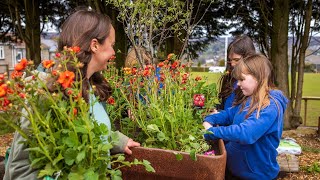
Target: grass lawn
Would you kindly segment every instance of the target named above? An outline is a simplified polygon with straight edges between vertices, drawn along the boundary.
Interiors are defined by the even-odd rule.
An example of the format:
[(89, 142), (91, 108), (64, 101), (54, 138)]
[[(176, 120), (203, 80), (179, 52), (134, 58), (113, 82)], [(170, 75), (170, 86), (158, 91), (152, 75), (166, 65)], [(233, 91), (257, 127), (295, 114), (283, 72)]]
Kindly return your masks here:
[[(305, 73), (304, 75), (303, 96), (311, 96), (320, 97), (320, 74), (310, 73)], [(318, 118), (320, 115), (320, 100), (309, 100), (307, 106), (307, 118), (306, 125), (309, 126), (317, 126), (318, 124)], [(208, 82), (214, 82), (218, 83), (218, 81), (221, 75), (221, 73), (217, 73), (199, 72), (192, 72), (193, 77), (194, 76), (198, 75), (202, 76), (207, 77)], [(301, 111), (301, 115), (304, 122), (304, 101), (302, 101)]]

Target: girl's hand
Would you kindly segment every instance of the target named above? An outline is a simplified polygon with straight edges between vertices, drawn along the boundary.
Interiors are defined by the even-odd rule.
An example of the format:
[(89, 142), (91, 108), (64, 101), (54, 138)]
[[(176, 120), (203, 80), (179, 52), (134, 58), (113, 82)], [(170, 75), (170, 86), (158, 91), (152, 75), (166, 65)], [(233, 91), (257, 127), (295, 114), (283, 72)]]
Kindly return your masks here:
[(210, 123), (206, 122), (203, 122), (203, 125), (206, 130), (207, 130), (212, 127), (213, 127)]
[(210, 115), (220, 113), (216, 110), (218, 109), (213, 108), (215, 109), (211, 110)]
[(132, 150), (131, 152), (130, 148), (135, 147), (139, 147), (140, 145), (140, 143), (136, 142), (131, 139), (129, 139), (126, 146), (124, 150), (125, 153), (131, 155), (132, 154)]

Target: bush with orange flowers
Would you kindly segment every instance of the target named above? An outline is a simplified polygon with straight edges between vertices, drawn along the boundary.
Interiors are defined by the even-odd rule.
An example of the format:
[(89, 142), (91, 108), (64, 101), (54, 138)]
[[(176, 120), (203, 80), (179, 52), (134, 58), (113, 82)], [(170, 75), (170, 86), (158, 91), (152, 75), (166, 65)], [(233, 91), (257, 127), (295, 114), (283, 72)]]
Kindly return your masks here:
[[(48, 177), (46, 176), (62, 179), (104, 179), (108, 178), (117, 179), (121, 178), (120, 167), (141, 164), (145, 165), (148, 170), (153, 170), (147, 161), (142, 161), (126, 162), (123, 154), (110, 155), (110, 150), (117, 140), (117, 136), (112, 131), (108, 133), (108, 127), (104, 124), (100, 124), (90, 116), (89, 111), (90, 106), (81, 96), (81, 80), (75, 81), (76, 74), (80, 72), (79, 68), (83, 67), (76, 57), (76, 53), (81, 50), (77, 47), (65, 48), (63, 52), (57, 54), (55, 61), (49, 60), (43, 61), (43, 66), (48, 69), (46, 73), (33, 71), (33, 62), (23, 59), (16, 65), (10, 79), (6, 74), (0, 74), (0, 119), (4, 121), (15, 129), (25, 140), (24, 142), (28, 148), (30, 162), (33, 168), (39, 169), (38, 178)], [(55, 87), (54, 91), (49, 89), (47, 85), (48, 81), (53, 81)], [(77, 72), (72, 72), (67, 69), (71, 65)], [(114, 99), (110, 99), (108, 103), (115, 103)], [(55, 63), (56, 67), (52, 70)], [(25, 124), (29, 124), (26, 128)]]
[[(216, 83), (207, 83), (205, 78), (200, 77), (192, 78), (187, 67), (179, 62), (174, 54), (169, 54), (168, 59), (155, 66), (148, 65), (142, 68), (124, 68), (121, 76), (113, 67), (109, 67), (109, 71), (105, 73), (106, 79), (113, 84), (114, 89), (113, 98), (117, 101), (108, 106), (108, 112), (112, 120), (114, 120), (121, 132), (125, 133), (143, 143), (144, 146), (189, 152), (194, 155), (206, 151), (209, 147), (203, 138), (203, 128), (202, 126), (203, 114), (207, 114), (218, 101), (217, 96)], [(201, 98), (201, 104), (199, 98), (196, 101), (193, 99), (194, 95)]]

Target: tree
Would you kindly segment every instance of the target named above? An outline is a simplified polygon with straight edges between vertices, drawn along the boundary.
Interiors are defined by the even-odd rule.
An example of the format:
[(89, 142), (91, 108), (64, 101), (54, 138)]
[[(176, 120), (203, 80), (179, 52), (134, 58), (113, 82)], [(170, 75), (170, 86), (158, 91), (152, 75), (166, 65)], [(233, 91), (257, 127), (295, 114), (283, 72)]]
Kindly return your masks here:
[[(307, 1), (298, 1), (286, 0), (278, 1), (266, 0), (251, 1), (239, 0), (240, 1), (227, 0), (224, 5), (226, 18), (234, 22), (230, 24), (236, 27), (235, 34), (242, 33), (248, 33), (257, 43), (261, 52), (269, 57), (274, 67), (275, 82), (278, 87), (284, 92), (286, 96), (291, 98), (291, 102), (288, 106), (284, 123), (284, 129), (295, 128), (300, 124), (300, 116), (301, 102), (303, 79), (303, 71), (305, 54), (305, 50), (308, 45), (308, 39), (310, 35), (310, 21), (315, 21), (315, 25), (319, 28), (319, 22), (316, 17), (317, 12), (314, 8), (319, 8), (319, 2), (315, 0)], [(298, 28), (300, 38), (293, 47), (293, 59), (298, 58), (299, 61), (293, 62), (292, 71), (295, 71), (296, 64), (299, 68), (297, 82), (294, 74), (292, 88), (289, 92), (289, 79), (288, 72), (289, 68), (288, 61), (288, 44), (289, 22), (289, 16), (290, 18), (290, 30), (294, 28)], [(309, 9), (307, 5), (312, 4), (314, 10), (310, 11), (310, 6)], [(297, 33), (291, 30), (291, 34), (297, 34)], [(314, 12), (310, 19), (310, 12)], [(298, 15), (302, 21), (299, 22)], [(295, 107), (293, 110), (293, 103), (295, 103)], [(236, 7), (236, 9), (232, 8), (230, 7)], [(302, 37), (306, 38), (304, 41)], [(295, 26), (292, 25), (296, 22)]]
[(8, 0), (8, 4), (11, 17), (12, 21), (14, 24), (16, 30), (21, 38), (22, 38), (26, 45), (26, 53), (27, 59), (32, 59), (37, 66), (41, 61), (40, 44), (41, 46), (40, 39), (40, 7), (39, 9), (40, 4), (39, 0), (24, 1), (20, 0), (18, 1)]
[[(163, 50), (165, 40), (172, 37), (182, 37), (184, 44), (182, 44), (182, 49), (180, 49), (181, 54), (183, 53), (195, 23), (199, 23), (192, 17), (194, 5), (194, 0), (184, 2), (177, 0), (170, 1), (154, 0), (151, 1), (147, 0), (138, 0), (134, 1), (124, 0), (108, 0), (108, 2), (114, 5), (119, 11), (118, 20), (122, 22), (125, 28), (125, 31), (132, 46), (136, 52), (141, 67), (144, 64), (142, 56), (143, 52), (142, 47), (146, 48), (152, 56), (151, 59), (151, 63), (153, 63), (158, 54)], [(181, 29), (186, 29), (184, 34)], [(201, 13), (197, 10), (199, 17)]]
[[(319, 17), (319, 5), (317, 6), (313, 5), (312, 0), (303, 1), (305, 0), (299, 0), (292, 3), (292, 7), (290, 19), (290, 29), (292, 33), (291, 70), (291, 88), (290, 105), (293, 110), (292, 118), (294, 122), (303, 122), (300, 114), (301, 108), (302, 92), (305, 63), (306, 51), (309, 44), (312, 32), (311, 21), (314, 15), (314, 24), (317, 24), (319, 21), (317, 17)], [(296, 78), (297, 74), (296, 73), (298, 70), (298, 78)]]

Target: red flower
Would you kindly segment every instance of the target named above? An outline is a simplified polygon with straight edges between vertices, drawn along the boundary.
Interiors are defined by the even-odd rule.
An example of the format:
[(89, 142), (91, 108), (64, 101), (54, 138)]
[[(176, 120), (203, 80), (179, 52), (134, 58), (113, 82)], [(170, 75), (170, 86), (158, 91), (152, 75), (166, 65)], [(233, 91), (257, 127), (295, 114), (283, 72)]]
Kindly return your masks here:
[(175, 69), (179, 66), (179, 62), (177, 61), (175, 61), (171, 66), (172, 69)]
[(56, 70), (52, 70), (52, 75), (54, 76), (58, 75), (58, 72)]
[(71, 46), (71, 51), (72, 51), (76, 53), (80, 52), (80, 47), (76, 46), (72, 47)]
[(0, 97), (4, 97), (7, 93), (7, 90), (8, 88), (6, 84), (2, 84), (0, 87)]
[(0, 99), (0, 110), (7, 110), (7, 106), (11, 105), (10, 104), (10, 101), (6, 98), (2, 98), (4, 99)]
[(147, 77), (151, 75), (151, 70), (150, 72), (149, 68), (146, 68), (143, 72), (143, 76)]
[(73, 92), (70, 88), (67, 92), (68, 95), (71, 95)]
[(43, 67), (47, 69), (53, 66), (55, 63), (53, 60), (44, 60), (42, 63)]
[(201, 107), (203, 107), (205, 102), (205, 98), (203, 94), (195, 94), (193, 97), (193, 102), (194, 106)]
[(3, 80), (4, 82), (5, 75), (4, 74), (0, 74), (0, 84)]
[(26, 98), (26, 94), (22, 93), (19, 93), (20, 98), (25, 99)]
[(136, 75), (137, 73), (137, 68), (133, 67), (131, 70), (131, 74), (133, 75)]
[(64, 89), (69, 88), (67, 87), (71, 87), (72, 82), (73, 83), (75, 75), (73, 72), (69, 71), (64, 71), (66, 72), (61, 73), (58, 80), (56, 81), (61, 84)]
[(110, 61), (112, 61), (116, 59), (116, 56), (111, 56), (109, 60)]
[(162, 83), (165, 79), (165, 74), (164, 73), (160, 73), (160, 80)]
[(107, 103), (111, 105), (114, 105), (115, 103), (115, 99), (111, 96), (107, 99)]
[(56, 58), (60, 58), (61, 56), (61, 54), (60, 53), (56, 53), (55, 56)]
[(195, 79), (195, 81), (199, 81), (203, 79), (199, 76), (198, 75)]

